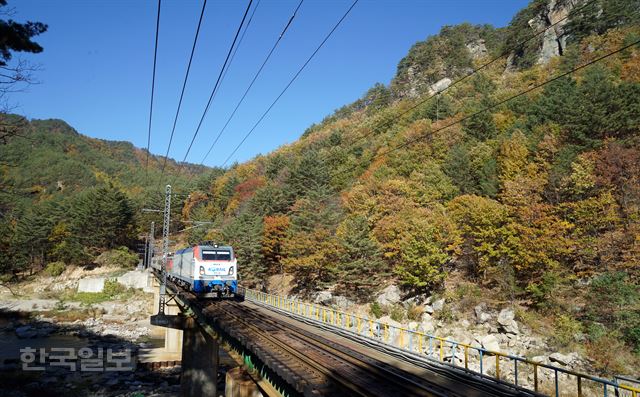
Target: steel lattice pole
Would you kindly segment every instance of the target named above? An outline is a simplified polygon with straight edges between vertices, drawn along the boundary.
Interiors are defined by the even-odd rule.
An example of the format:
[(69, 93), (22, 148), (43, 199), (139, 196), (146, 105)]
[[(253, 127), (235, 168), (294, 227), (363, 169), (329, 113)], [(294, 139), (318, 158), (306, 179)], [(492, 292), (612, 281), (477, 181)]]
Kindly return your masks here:
[(164, 314), (166, 290), (167, 272), (168, 251), (169, 245), (169, 226), (170, 218), (171, 196), (171, 185), (166, 185), (165, 204), (163, 226), (163, 254), (162, 261), (161, 280), (159, 302), (159, 314)]
[(148, 239), (147, 263), (147, 267), (150, 267), (153, 259), (154, 247), (155, 222), (151, 222), (150, 232), (149, 241)]

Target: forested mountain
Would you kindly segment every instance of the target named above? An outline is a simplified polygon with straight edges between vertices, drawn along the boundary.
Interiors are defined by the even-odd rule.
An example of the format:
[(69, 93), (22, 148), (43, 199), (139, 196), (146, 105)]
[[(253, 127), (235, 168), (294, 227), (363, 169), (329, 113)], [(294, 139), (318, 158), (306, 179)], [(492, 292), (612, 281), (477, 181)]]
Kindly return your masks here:
[(185, 218), (216, 222), (210, 231), (193, 229), (189, 240), (213, 239), (232, 244), (238, 252), (245, 284), (262, 284), (268, 276), (285, 272), (293, 275), (297, 292), (304, 294), (327, 288), (364, 303), (386, 283), (399, 282), (408, 294), (442, 291), (452, 275), (482, 287), (482, 292), (499, 300), (518, 300), (557, 320), (556, 328), (588, 334), (594, 344), (604, 334), (619, 336), (640, 353), (640, 132), (640, 31), (638, 2), (630, 0), (602, 1), (534, 0), (506, 28), (466, 25), (444, 27), (441, 33), (415, 45), (398, 66), (397, 75), (388, 87), (379, 83), (358, 100), (308, 129), (299, 141), (229, 169), (206, 188), (193, 193), (182, 211)]
[[(12, 133), (0, 147), (0, 215), (2, 219), (0, 226), (0, 242), (3, 254), (0, 260), (0, 271), (4, 273), (42, 267), (50, 262), (59, 261), (68, 264), (88, 264), (102, 251), (123, 246), (135, 249), (139, 234), (148, 231), (150, 217), (139, 213), (143, 205), (159, 208), (163, 205), (164, 186), (160, 181), (162, 157), (149, 155), (149, 167), (146, 171), (146, 151), (134, 147), (131, 143), (100, 140), (81, 135), (62, 120), (27, 120), (15, 115), (3, 115), (2, 125), (12, 126)], [(207, 167), (185, 164), (181, 167), (173, 160), (169, 159), (164, 173), (174, 184), (176, 189), (180, 189), (192, 175), (197, 175), (193, 182), (208, 174)], [(179, 200), (176, 209), (176, 218), (179, 213)]]

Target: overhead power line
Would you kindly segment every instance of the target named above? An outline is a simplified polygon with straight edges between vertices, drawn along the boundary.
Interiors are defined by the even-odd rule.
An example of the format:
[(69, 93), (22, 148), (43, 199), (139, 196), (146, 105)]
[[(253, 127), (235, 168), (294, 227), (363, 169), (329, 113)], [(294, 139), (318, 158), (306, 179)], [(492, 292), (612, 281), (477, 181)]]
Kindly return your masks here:
[(164, 174), (168, 156), (172, 143), (176, 127), (177, 122), (181, 108), (188, 78), (190, 73), (190, 70), (198, 39), (200, 30), (202, 23), (207, 3), (207, 0), (204, 0), (201, 11), (197, 27), (195, 34), (191, 51), (185, 75), (177, 108), (175, 115), (168, 145), (165, 154), (163, 162), (161, 169), (161, 173), (159, 181), (160, 184)]
[(210, 96), (206, 106), (201, 117), (197, 127), (194, 133), (184, 157), (183, 158), (182, 163), (185, 162), (202, 125), (208, 111), (219, 86), (223, 73), (226, 67), (236, 43), (241, 30), (243, 26), (249, 11), (254, 0), (250, 0), (245, 11), (242, 19), (238, 27), (231, 45), (228, 51), (224, 62)]
[(155, 81), (157, 58), (157, 54), (159, 35), (159, 30), (161, 7), (161, 0), (158, 0), (157, 14), (156, 25), (155, 40), (154, 55), (153, 63), (152, 82), (151, 92), (150, 107), (149, 116), (147, 144), (147, 148), (145, 167), (146, 178), (148, 179), (148, 167), (150, 150), (151, 132), (153, 109), (153, 105), (155, 86)]
[(254, 131), (279, 100), (294, 82), (310, 62), (333, 34), (335, 31), (345, 19), (358, 2), (360, 0), (355, 0), (329, 32), (292, 78), (289, 82), (271, 104), (242, 139), (222, 164), (222, 167), (224, 167), (246, 140)]
[(289, 27), (293, 21), (304, 0), (300, 0), (296, 8), (273, 45), (248, 86), (245, 90), (241, 98), (238, 102), (222, 128), (208, 149), (200, 164), (203, 165), (205, 160), (209, 155), (223, 133), (235, 115), (238, 109), (244, 101), (244, 100), (256, 81), (278, 45), (284, 36)]

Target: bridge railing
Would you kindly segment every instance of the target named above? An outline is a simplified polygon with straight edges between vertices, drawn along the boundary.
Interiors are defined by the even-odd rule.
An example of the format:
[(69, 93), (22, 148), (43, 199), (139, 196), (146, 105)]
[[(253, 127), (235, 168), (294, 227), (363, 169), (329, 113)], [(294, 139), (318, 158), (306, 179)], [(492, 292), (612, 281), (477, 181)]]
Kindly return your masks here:
[(593, 376), (502, 352), (493, 351), (468, 343), (461, 343), (445, 338), (380, 322), (366, 317), (294, 299), (240, 287), (240, 292), (246, 299), (268, 306), (364, 337), (374, 341), (381, 342), (392, 347), (455, 367), (464, 369), (499, 382), (511, 384), (521, 388), (559, 397), (561, 392), (566, 396), (567, 390), (578, 397), (589, 396), (602, 396), (607, 397), (611, 392), (613, 396), (628, 397), (640, 397), (640, 388)]

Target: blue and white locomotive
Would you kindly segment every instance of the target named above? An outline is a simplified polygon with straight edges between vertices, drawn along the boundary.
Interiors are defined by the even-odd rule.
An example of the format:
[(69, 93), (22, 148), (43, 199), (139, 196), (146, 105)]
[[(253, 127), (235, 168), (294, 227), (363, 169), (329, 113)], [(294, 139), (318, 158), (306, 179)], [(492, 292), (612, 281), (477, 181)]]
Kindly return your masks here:
[[(202, 296), (235, 296), (237, 292), (237, 261), (232, 246), (221, 246), (210, 243), (201, 243), (177, 251), (167, 259), (167, 278), (172, 281)], [(160, 270), (162, 264), (160, 260), (153, 262), (152, 267)]]

